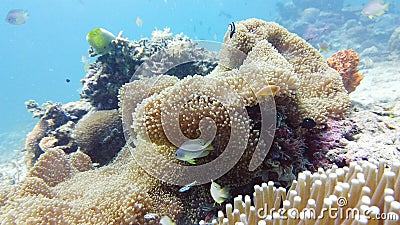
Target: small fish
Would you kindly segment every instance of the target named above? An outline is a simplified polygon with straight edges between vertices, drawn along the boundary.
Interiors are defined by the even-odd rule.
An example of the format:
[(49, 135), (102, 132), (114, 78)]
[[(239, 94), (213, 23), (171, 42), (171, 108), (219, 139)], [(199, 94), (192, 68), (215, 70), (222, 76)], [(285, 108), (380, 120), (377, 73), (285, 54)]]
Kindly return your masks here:
[(305, 120), (304, 118), (300, 125), (302, 127), (308, 129), (314, 128), (317, 124), (316, 123), (313, 119), (309, 118), (305, 118)]
[(214, 180), (211, 180), (211, 184), (210, 191), (212, 197), (216, 203), (220, 204), (222, 203), (230, 197), (229, 190), (227, 187), (221, 188), (221, 186), (213, 181)]
[(272, 96), (270, 95), (274, 96), (279, 92), (280, 88), (279, 86), (273, 85), (269, 85), (259, 90), (256, 94), (257, 97), (264, 96)]
[(142, 27), (143, 23), (142, 19), (138, 16), (136, 18), (136, 24), (138, 27)]
[(166, 216), (162, 216), (159, 222), (161, 225), (175, 225), (175, 224), (170, 217), (169, 217), (165, 215)]
[(368, 4), (367, 4), (361, 12), (364, 15), (369, 17), (367, 18), (373, 19), (384, 14), (388, 9), (388, 3), (384, 4), (384, 1), (382, 0), (373, 0)]
[(18, 9), (14, 10), (12, 10), (8, 12), (6, 19), (6, 22), (13, 25), (18, 25), (25, 24), (27, 21), (29, 17), (29, 15), (26, 11)]
[(149, 220), (153, 220), (157, 218), (158, 218), (158, 214), (153, 213), (149, 213), (145, 215), (144, 214), (144, 219)]
[(318, 44), (319, 50), (319, 52), (328, 52), (330, 51), (329, 44), (328, 44), (325, 42), (321, 42)]
[(207, 212), (215, 212), (221, 209), (219, 208), (221, 207), (210, 205), (204, 205), (206, 206), (202, 206), (201, 209), (202, 211)]
[(214, 149), (213, 148), (210, 141), (206, 143), (205, 142), (204, 140), (200, 139), (190, 139), (192, 140), (185, 141), (177, 151), (175, 152), (174, 157), (179, 160), (188, 162), (188, 163), (192, 164), (196, 164), (195, 161), (196, 158), (201, 158), (206, 156), (210, 153), (208, 152)]
[(216, 33), (213, 35), (213, 39), (216, 40), (218, 39), (218, 37)]
[(195, 181), (193, 182), (188, 184), (184, 186), (179, 189), (179, 192), (185, 192), (189, 190), (189, 189), (197, 184), (197, 181)]

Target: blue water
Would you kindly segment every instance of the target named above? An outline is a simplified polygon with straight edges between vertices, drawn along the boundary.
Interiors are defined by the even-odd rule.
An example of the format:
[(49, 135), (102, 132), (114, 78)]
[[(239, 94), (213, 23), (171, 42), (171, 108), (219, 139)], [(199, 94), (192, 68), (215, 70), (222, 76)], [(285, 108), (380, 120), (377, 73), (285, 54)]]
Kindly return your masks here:
[[(271, 1), (263, 0), (241, 1), (237, 0), (227, 1), (197, 0), (193, 1), (175, 0), (128, 0), (122, 1), (100, 0), (1, 0), (0, 14), (3, 18), (0, 22), (1, 35), (0, 40), (0, 101), (1, 105), (0, 116), (0, 133), (16, 132), (22, 137), (32, 128), (35, 122), (25, 108), (24, 102), (32, 98), (40, 103), (50, 100), (63, 103), (79, 100), (80, 80), (85, 74), (81, 60), (82, 55), (87, 55), (88, 45), (85, 39), (86, 34), (95, 27), (103, 27), (117, 35), (119, 31), (124, 30), (124, 36), (130, 39), (139, 39), (143, 37), (150, 37), (152, 31), (156, 28), (170, 27), (172, 32), (176, 34), (182, 32), (193, 39), (211, 40), (222, 41), (223, 36), (230, 22), (254, 17), (269, 21), (275, 21), (278, 17), (276, 7), (277, 2), (285, 3), (288, 1)], [(27, 10), (30, 16), (26, 24), (16, 26), (8, 24), (5, 20), (8, 10), (19, 9)], [(352, 1), (348, 0), (346, 4), (364, 6), (369, 0)], [(144, 21), (142, 27), (138, 27), (135, 22), (138, 16)], [(68, 84), (65, 79), (71, 79)]]

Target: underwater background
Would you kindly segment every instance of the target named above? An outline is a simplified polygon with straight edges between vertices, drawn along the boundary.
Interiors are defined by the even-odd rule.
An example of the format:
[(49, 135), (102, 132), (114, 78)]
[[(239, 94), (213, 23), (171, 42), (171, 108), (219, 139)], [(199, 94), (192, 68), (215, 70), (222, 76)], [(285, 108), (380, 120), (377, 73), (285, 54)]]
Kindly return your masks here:
[[(352, 76), (343, 79), (343, 87), (333, 95), (332, 108), (317, 106), (313, 113), (313, 104), (305, 109), (298, 107), (291, 111), (281, 95), (292, 96), (282, 86), (266, 90), (276, 94), (278, 126), (274, 143), (268, 156), (273, 159), (265, 164), (269, 167), (249, 176), (249, 180), (234, 183), (232, 195), (247, 193), (259, 181), (274, 180), (272, 185), (288, 187), (297, 174), (305, 169), (312, 171), (319, 167), (350, 166), (351, 161), (374, 159), (400, 159), (400, 67), (400, 2), (396, 0), (343, 0), (339, 1), (317, 0), (267, 1), (263, 0), (245, 1), (222, 1), (146, 0), (142, 1), (46, 0), (21, 1), (1, 0), (0, 14), (4, 18), (0, 24), (0, 83), (0, 177), (3, 183), (18, 184), (24, 175), (41, 177), (47, 171), (35, 171), (35, 166), (41, 166), (39, 158), (44, 152), (63, 159), (65, 152), (68, 163), (73, 164), (74, 157), (87, 160), (87, 168), (73, 168), (68, 175), (61, 174), (58, 181), (42, 179), (52, 188), (77, 174), (93, 170), (97, 173), (108, 166), (114, 171), (124, 160), (111, 163), (116, 154), (124, 155), (127, 148), (134, 147), (126, 145), (123, 135), (140, 134), (142, 128), (137, 124), (122, 128), (118, 113), (112, 110), (121, 105), (93, 98), (96, 91), (104, 91), (116, 83), (119, 89), (121, 85), (114, 77), (109, 86), (96, 85), (109, 79), (108, 74), (118, 74), (124, 70), (114, 65), (127, 66), (126, 71), (132, 72), (131, 66), (144, 59), (135, 51), (146, 46), (160, 46), (178, 42), (192, 43), (191, 40), (203, 40), (222, 43), (232, 39), (234, 22), (242, 26), (249, 26), (245, 20), (255, 18), (269, 22), (275, 22), (312, 45), (329, 65), (343, 76), (338, 59), (343, 58), (355, 66)], [(186, 193), (176, 195), (178, 188), (166, 185), (159, 193), (158, 182), (144, 176), (143, 180), (154, 181), (150, 186), (142, 186), (161, 194), (153, 196), (163, 207), (170, 200), (167, 196), (170, 190), (177, 203), (165, 211), (182, 210), (181, 203), (198, 197), (206, 202), (210, 202), (207, 185), (193, 191), (192, 185), (181, 187), (196, 193), (192, 198)], [(89, 32), (98, 27), (104, 28), (117, 36), (121, 30), (123, 34), (114, 45), (111, 56), (94, 54), (86, 38)], [(211, 211), (199, 212), (187, 210), (187, 216), (179, 221), (197, 221), (205, 217), (208, 222), (215, 218), (216, 208), (211, 207)], [(124, 47), (137, 62), (118, 58)], [(95, 119), (82, 119), (84, 114), (94, 109), (100, 110)], [(163, 141), (157, 142), (156, 135), (152, 141), (171, 156), (175, 151), (164, 147)], [(278, 173), (269, 170), (277, 160), (284, 169)], [(365, 168), (384, 168), (381, 163), (359, 164)], [(128, 100), (130, 96), (128, 85), (119, 93)], [(204, 65), (204, 75), (215, 68), (214, 63)], [(143, 221), (154, 220), (152, 213), (146, 213)], [(77, 148), (84, 150), (85, 156), (74, 155)], [(214, 157), (223, 150), (217, 148), (209, 157)], [(183, 165), (194, 161), (176, 158)], [(109, 178), (102, 179), (98, 182), (93, 178), (98, 187)], [(255, 122), (259, 112), (251, 108)], [(400, 172), (400, 164), (395, 164), (393, 171)], [(86, 100), (91, 104), (75, 103), (81, 99)], [(230, 183), (225, 176), (218, 183)], [(206, 56), (215, 61), (214, 55), (205, 52)], [(123, 183), (124, 192), (130, 188), (129, 184)], [(45, 134), (40, 133), (40, 124), (45, 127)], [(146, 54), (153, 54), (153, 49), (145, 49)], [(68, 195), (67, 187), (59, 192)], [(141, 150), (146, 151), (147, 145), (142, 143)], [(136, 173), (143, 172), (136, 168), (130, 168)], [(180, 49), (194, 47), (190, 43)], [(153, 39), (149, 42), (139, 40), (144, 38)], [(89, 131), (99, 127), (98, 133)], [(119, 177), (116, 181), (124, 181), (125, 177)], [(116, 92), (110, 88), (112, 93), (116, 100)], [(301, 101), (307, 102), (306, 93)], [(155, 29), (159, 37), (153, 38)], [(189, 137), (196, 138), (195, 134), (189, 133)], [(32, 118), (35, 113), (41, 114), (36, 118)], [(198, 160), (204, 164), (204, 157)], [(135, 116), (141, 117), (140, 110)], [(166, 80), (166, 85), (174, 81)], [(53, 103), (61, 103), (65, 108)], [(119, 188), (113, 183), (111, 188)], [(135, 177), (128, 175), (128, 180)]]

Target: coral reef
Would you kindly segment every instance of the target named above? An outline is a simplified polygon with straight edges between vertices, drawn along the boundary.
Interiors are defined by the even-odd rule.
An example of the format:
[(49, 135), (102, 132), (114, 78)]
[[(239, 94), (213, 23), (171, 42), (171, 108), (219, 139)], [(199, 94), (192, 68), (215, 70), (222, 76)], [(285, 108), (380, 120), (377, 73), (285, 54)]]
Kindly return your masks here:
[[(295, 93), (294, 99), (288, 98), (296, 108), (296, 112), (292, 112), (291, 117), (299, 117), (299, 121), (305, 118), (312, 118), (318, 123), (324, 123), (328, 117), (340, 117), (349, 108), (349, 99), (343, 88), (342, 82), (335, 71), (328, 67), (322, 56), (318, 52), (304, 40), (280, 26), (274, 23), (270, 23), (248, 20), (237, 26), (235, 35), (230, 39), (225, 38), (227, 44), (236, 48), (249, 54), (239, 71), (240, 74), (243, 70), (243, 76), (251, 75), (248, 73), (257, 72), (263, 74), (268, 77), (269, 84), (279, 85), (282, 90), (288, 89), (283, 86), (288, 84), (294, 94)], [(273, 75), (268, 71), (258, 71), (265, 67), (263, 64), (259, 65), (254, 69), (254, 63), (260, 63), (261, 60), (266, 61), (271, 60), (272, 70), (284, 71), (290, 69), (285, 72), (284, 78), (278, 78), (283, 75)], [(261, 50), (256, 47), (250, 52), (249, 51), (255, 44), (259, 45)], [(267, 76), (276, 76), (276, 78), (285, 80), (273, 80)], [(261, 44), (266, 42), (261, 41), (257, 43), (261, 38), (267, 41), (271, 44)], [(253, 64), (253, 66), (245, 67), (246, 63)], [(333, 98), (332, 93), (339, 94)], [(256, 79), (250, 82), (257, 83)], [(285, 69), (278, 69), (278, 66), (279, 66)], [(267, 48), (273, 48), (268, 51)], [(296, 89), (296, 83), (299, 85)]]
[(73, 134), (73, 136), (80, 150), (84, 153), (90, 156), (93, 162), (103, 165), (111, 161), (125, 144), (125, 140), (123, 135), (122, 124), (118, 110), (104, 110), (100, 111), (88, 112), (76, 125)]
[(39, 121), (31, 132), (27, 135), (25, 147), (26, 154), (24, 156), (24, 160), (28, 168), (32, 166), (40, 155), (48, 149), (57, 147), (62, 149), (67, 153), (73, 152), (77, 150), (77, 145), (72, 137), (72, 133), (76, 122), (92, 108), (88, 102), (84, 101), (71, 102), (64, 105), (57, 103), (54, 104), (50, 102), (44, 103), (41, 108), (35, 101), (31, 100), (26, 102), (26, 106), (30, 112), (32, 112), (35, 118), (39, 118)]
[[(182, 35), (177, 35), (174, 37), (167, 29), (163, 31), (154, 32), (152, 39), (142, 39), (138, 41), (130, 41), (122, 37), (122, 32), (118, 36), (111, 44), (111, 49), (109, 53), (98, 57), (95, 62), (90, 65), (89, 70), (84, 79), (80, 80), (83, 85), (81, 96), (82, 99), (87, 99), (98, 110), (117, 109), (118, 103), (118, 91), (121, 86), (131, 80), (137, 79), (140, 77), (132, 77), (139, 66), (157, 52), (163, 52), (163, 64), (156, 65), (157, 71), (151, 71), (155, 73), (164, 73), (174, 75), (184, 74), (185, 76), (191, 74), (205, 74), (212, 70), (216, 65), (216, 57), (203, 48), (198, 47), (192, 40)], [(171, 68), (175, 65), (173, 62), (178, 60), (185, 61), (186, 65), (181, 65), (180, 68)], [(201, 63), (194, 59), (202, 59)], [(95, 56), (95, 53), (90, 56)]]
[[(386, 216), (385, 224), (398, 224), (400, 212), (400, 174), (400, 162), (393, 162), (392, 167), (386, 168), (383, 162), (374, 162), (361, 161), (350, 163), (349, 167), (340, 168), (336, 167), (326, 170), (320, 169), (316, 172), (305, 171), (298, 174), (298, 180), (294, 181), (287, 193), (283, 187), (275, 188), (273, 182), (269, 182), (254, 186), (253, 200), (248, 194), (244, 198), (240, 195), (234, 198), (233, 202), (226, 205), (225, 212), (218, 211), (218, 220), (213, 220), (211, 224), (218, 225), (239, 224), (246, 225), (275, 224), (282, 222), (289, 224), (364, 224), (377, 223), (381, 216)], [(358, 211), (359, 214), (351, 215), (347, 210)], [(204, 220), (198, 224), (205, 224)], [(207, 221), (209, 225), (211, 221)]]
[(391, 36), (396, 36), (395, 31), (400, 21), (400, 17), (392, 5), (388, 6), (390, 10), (386, 13), (374, 19), (370, 19), (361, 13), (364, 6), (358, 3), (350, 4), (345, 4), (341, 1), (333, 5), (330, 1), (321, 0), (321, 1), (298, 0), (296, 1), (281, 2), (277, 3), (278, 15), (277, 22), (285, 27), (290, 31), (298, 34), (314, 46), (317, 47), (321, 44), (329, 46), (330, 51), (322, 52), (326, 58), (333, 52), (351, 48), (359, 52), (363, 60), (383, 61), (397, 56), (393, 54), (392, 48), (389, 48), (389, 43), (393, 43)]
[(81, 171), (85, 168), (89, 169), (93, 169), (92, 164), (90, 160), (79, 160), (79, 158), (84, 158), (84, 156), (79, 157), (75, 156), (70, 159), (68, 157), (63, 150), (55, 148), (56, 149), (50, 149), (45, 153), (40, 156), (37, 163), (33, 166), (27, 174), (27, 177), (36, 177), (41, 178), (48, 186), (52, 187), (70, 178), (79, 171)]
[(73, 164), (61, 150), (50, 150), (41, 156), (33, 169), (29, 172), (30, 176), (18, 185), (2, 187), (0, 194), (0, 221), (5, 224), (24, 224), (28, 223), (41, 224), (123, 224), (146, 225), (156, 224), (160, 217), (148, 220), (143, 216), (149, 213), (157, 213), (168, 216), (175, 220), (175, 216), (181, 212), (181, 207), (176, 199), (168, 194), (156, 190), (152, 178), (145, 174), (138, 174), (134, 165), (127, 165), (125, 160), (129, 159), (129, 155), (124, 155), (122, 159), (112, 165), (93, 170), (78, 173), (75, 168), (82, 168), (86, 165), (73, 166)]
[[(238, 162), (230, 171), (218, 179), (219, 183), (230, 186), (233, 194), (246, 189), (255, 182), (265, 178), (287, 186), (294, 177), (293, 172), (303, 171), (311, 164), (310, 168), (329, 164), (328, 160), (324, 163), (316, 163), (321, 157), (316, 154), (325, 143), (325, 150), (336, 147), (323, 142), (334, 142), (343, 137), (345, 132), (338, 129), (321, 130), (331, 119), (341, 119), (349, 106), (349, 99), (338, 72), (329, 67), (321, 55), (301, 38), (276, 24), (254, 19), (236, 22), (236, 30), (231, 38), (228, 30), (225, 39), (225, 44), (221, 50), (219, 66), (207, 76), (194, 75), (178, 79), (164, 75), (138, 80), (123, 86), (120, 92), (120, 104), (125, 132), (136, 147), (132, 152), (140, 165), (144, 165), (147, 172), (167, 180), (184, 180), (182, 171), (171, 169), (170, 162), (182, 165), (186, 164), (173, 158), (174, 153), (179, 145), (178, 131), (188, 138), (205, 138), (215, 131), (215, 136), (212, 143), (214, 150), (209, 155), (198, 160), (198, 164), (211, 163), (218, 155), (223, 154), (232, 134), (232, 128), (245, 131), (249, 130), (249, 139), (244, 143), (245, 150)], [(267, 144), (260, 139), (261, 121), (259, 102), (255, 93), (269, 84), (279, 86), (279, 91), (275, 96), (278, 109), (278, 114), (282, 114), (273, 145), (264, 162), (254, 171), (247, 171), (258, 141), (263, 148), (267, 148)], [(312, 118), (319, 126), (312, 131), (299, 128), (298, 124), (305, 118)], [(191, 210), (190, 216), (200, 216), (199, 212), (192, 209), (201, 206), (198, 201), (191, 203), (193, 199), (186, 199), (182, 202), (188, 202), (191, 207), (184, 206), (186, 210)], [(205, 203), (211, 200), (206, 198), (208, 190), (200, 186), (192, 198), (203, 198)], [(311, 143), (303, 140), (307, 137), (314, 138), (319, 137), (318, 141)], [(196, 222), (195, 218), (184, 218), (184, 221)], [(248, 117), (241, 117), (242, 110), (246, 110)], [(304, 152), (310, 150), (309, 158), (304, 157)], [(233, 140), (237, 145), (242, 146), (241, 140)], [(230, 163), (222, 162), (221, 167), (228, 167)], [(205, 118), (214, 122), (215, 126), (203, 120)], [(238, 54), (236, 49), (241, 50), (243, 55)], [(314, 133), (306, 135), (309, 131)]]
[[(279, 25), (255, 19), (250, 19), (236, 23), (236, 30), (231, 39), (228, 32), (225, 38), (226, 45), (221, 52), (221, 60), (219, 66), (208, 76), (188, 76), (167, 87), (163, 86), (148, 86), (142, 85), (142, 89), (146, 90), (159, 87), (157, 93), (143, 99), (142, 90), (138, 92), (140, 103), (132, 97), (137, 91), (136, 85), (124, 87), (121, 96), (124, 127), (134, 128), (127, 133), (132, 134), (139, 151), (145, 151), (135, 154), (144, 162), (149, 160), (158, 162), (169, 161), (179, 143), (171, 143), (170, 138), (177, 134), (173, 129), (175, 124), (179, 124), (178, 130), (187, 138), (199, 138), (201, 131), (200, 121), (206, 117), (214, 121), (216, 125), (216, 136), (212, 143), (216, 149), (208, 156), (200, 159), (200, 163), (209, 162), (223, 152), (229, 140), (230, 130), (233, 124), (240, 130), (246, 130), (247, 125), (251, 128), (250, 133), (249, 145), (240, 161), (232, 171), (228, 173), (225, 179), (231, 185), (243, 185), (253, 178), (255, 173), (248, 174), (246, 179), (242, 179), (254, 149), (259, 137), (261, 119), (255, 92), (269, 85), (277, 85), (280, 90), (276, 95), (279, 104), (286, 108), (287, 123), (294, 127), (305, 118), (312, 118), (319, 124), (325, 124), (328, 118), (341, 118), (349, 106), (349, 99), (338, 73), (329, 67), (321, 55), (307, 43), (296, 35), (290, 33)], [(238, 60), (237, 54), (231, 47), (238, 49), (249, 55)], [(165, 167), (161, 166), (156, 168), (148, 168), (153, 172), (158, 174), (161, 170), (166, 178)], [(303, 149), (298, 149), (296, 153), (287, 149), (287, 154), (295, 157), (302, 154)], [(164, 158), (155, 158), (150, 153), (154, 147)], [(250, 118), (241, 117), (240, 111), (246, 109)], [(210, 131), (212, 128), (210, 124), (204, 124), (203, 129)], [(171, 178), (176, 179), (176, 174), (170, 173)], [(261, 140), (261, 146), (267, 147)], [(160, 75), (160, 79), (168, 78)], [(144, 149), (149, 149), (148, 155)], [(299, 165), (305, 165), (303, 160)], [(124, 112), (124, 108), (131, 109)], [(303, 157), (298, 157), (301, 162)], [(173, 159), (177, 163), (182, 163)]]
[(360, 83), (364, 77), (362, 74), (358, 73), (359, 56), (356, 51), (351, 49), (340, 51), (334, 54), (329, 58), (327, 60), (328, 65), (332, 68), (338, 71), (342, 77), (342, 79), (344, 86), (349, 93), (353, 92)]
[(95, 53), (97, 54), (101, 54), (101, 55), (109, 53), (111, 49), (111, 43), (115, 38), (115, 36), (110, 32), (102, 28), (95, 28), (87, 34), (86, 39)]
[[(163, 215), (169, 216), (178, 224), (196, 224), (200, 218), (210, 217), (223, 206), (211, 206), (214, 202), (209, 192), (208, 180), (184, 192), (179, 192), (179, 186), (164, 181), (170, 179), (185, 181), (185, 171), (170, 168), (171, 163), (193, 168), (173, 157), (179, 143), (174, 137), (213, 139), (212, 144), (214, 149), (209, 155), (198, 160), (199, 165), (218, 160), (220, 155), (225, 155), (218, 165), (207, 168), (209, 173), (233, 167), (216, 181), (223, 186), (229, 186), (231, 195), (250, 194), (254, 185), (267, 179), (274, 181), (276, 185), (289, 186), (297, 172), (322, 166), (330, 167), (331, 161), (322, 154), (341, 145), (334, 143), (352, 134), (346, 129), (338, 129), (350, 103), (339, 73), (328, 66), (321, 54), (303, 39), (275, 23), (254, 19), (237, 22), (235, 33), (226, 32), (217, 67), (214, 55), (181, 34), (174, 36), (167, 30), (154, 32), (151, 40), (129, 41), (120, 34), (111, 44), (110, 52), (98, 57), (83, 81), (82, 100), (72, 105), (51, 104), (41, 108), (33, 102), (26, 105), (41, 119), (27, 141), (28, 157), (31, 163), (26, 179), (17, 185), (4, 187), (7, 192), (0, 192), (0, 221), (11, 224), (40, 223), (129, 224), (156, 224)], [(262, 136), (264, 127), (261, 107), (274, 101), (276, 105), (276, 113), (272, 114), (271, 130), (276, 134), (270, 142)], [(226, 152), (225, 148), (232, 144), (243, 150), (235, 162), (235, 154)], [(261, 165), (250, 172), (249, 165), (254, 158), (261, 161)], [(272, 141), (272, 148), (266, 157), (256, 148), (269, 149)], [(313, 122), (316, 126), (299, 126), (306, 119)], [(123, 143), (120, 118), (127, 143), (120, 151)], [(99, 162), (102, 166), (94, 168), (92, 162)], [(154, 218), (147, 218), (146, 214), (155, 214)], [(278, 91), (268, 93), (271, 87)], [(164, 178), (159, 181), (154, 176)], [(191, 62), (196, 59), (202, 62)]]
[[(92, 147), (89, 142), (90, 137), (83, 135), (72, 136), (75, 131), (75, 125), (86, 113), (94, 109), (100, 110), (105, 109), (118, 109), (118, 103), (117, 98), (120, 87), (129, 81), (139, 79), (139, 77), (132, 77), (137, 68), (146, 60), (150, 59), (155, 52), (162, 52), (163, 66), (157, 65), (147, 65), (159, 69), (151, 72), (156, 74), (167, 73), (182, 77), (191, 74), (208, 74), (216, 65), (216, 54), (208, 51), (182, 34), (174, 36), (166, 29), (162, 31), (155, 31), (151, 40), (145, 39), (138, 41), (129, 41), (122, 37), (122, 31), (117, 38), (111, 42), (109, 52), (97, 58), (96, 62), (90, 65), (90, 70), (82, 81), (83, 87), (80, 101), (62, 105), (58, 103), (46, 102), (41, 107), (33, 100), (27, 101), (25, 104), (29, 112), (33, 113), (33, 118), (41, 118), (35, 129), (27, 136), (25, 160), (28, 167), (32, 166), (38, 157), (49, 148), (63, 148), (66, 153), (76, 152), (78, 145), (75, 141), (76, 137), (82, 150), (91, 156), (93, 161), (104, 165), (110, 161), (124, 144), (121, 129), (117, 129), (111, 135), (103, 133), (97, 137), (102, 139), (91, 140)], [(88, 132), (96, 135), (105, 130), (101, 129), (96, 131)], [(112, 120), (105, 120), (113, 123), (113, 125), (104, 124), (103, 128), (115, 125)], [(176, 61), (184, 61), (183, 65), (176, 65)], [(99, 120), (96, 124), (100, 126), (105, 121)], [(78, 126), (79, 130), (85, 130), (84, 126)], [(147, 74), (140, 74), (142, 78)], [(97, 55), (93, 51), (92, 56)], [(82, 122), (81, 124), (89, 124)]]

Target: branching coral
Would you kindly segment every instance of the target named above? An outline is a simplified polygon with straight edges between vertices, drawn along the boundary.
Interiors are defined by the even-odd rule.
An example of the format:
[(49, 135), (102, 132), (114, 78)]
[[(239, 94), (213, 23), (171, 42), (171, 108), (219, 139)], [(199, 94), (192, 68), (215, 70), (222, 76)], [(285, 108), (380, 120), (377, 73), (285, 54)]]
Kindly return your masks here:
[[(225, 214), (221, 211), (218, 212), (218, 221), (214, 220), (212, 224), (218, 225), (239, 224), (244, 225), (279, 224), (378, 224), (380, 218), (386, 217), (385, 224), (398, 224), (400, 220), (400, 163), (395, 161), (391, 167), (386, 168), (383, 162), (377, 163), (363, 162), (352, 162), (349, 167), (340, 168), (334, 167), (325, 171), (321, 169), (314, 173), (307, 171), (299, 173), (298, 180), (294, 181), (288, 192), (283, 188), (275, 188), (273, 182), (269, 182), (254, 186), (253, 205), (250, 196), (246, 195), (243, 203), (243, 196), (239, 195), (234, 199), (233, 204), (227, 204)], [(205, 224), (204, 220), (199, 224)]]
[(358, 73), (358, 68), (357, 68), (359, 61), (359, 55), (354, 50), (350, 49), (351, 50), (346, 50), (340, 51), (334, 54), (329, 58), (327, 60), (328, 65), (332, 68), (339, 72), (342, 77), (342, 79), (344, 86), (349, 93), (353, 92), (360, 83), (364, 76)]

